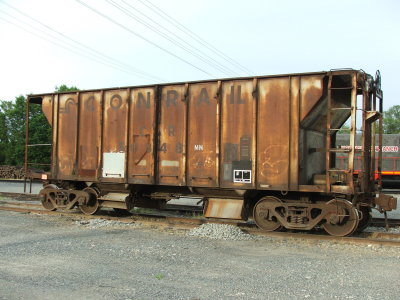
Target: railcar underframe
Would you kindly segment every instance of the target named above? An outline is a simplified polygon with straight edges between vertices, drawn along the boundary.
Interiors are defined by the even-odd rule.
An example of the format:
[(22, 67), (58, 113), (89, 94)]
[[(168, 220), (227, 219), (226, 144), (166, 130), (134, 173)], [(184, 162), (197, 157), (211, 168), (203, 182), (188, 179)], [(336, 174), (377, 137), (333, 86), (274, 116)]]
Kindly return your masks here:
[[(204, 204), (204, 215), (210, 218), (253, 219), (260, 228), (271, 231), (281, 228), (307, 230), (322, 226), (329, 234), (343, 236), (365, 228), (371, 219), (371, 207), (383, 212), (397, 208), (396, 199), (380, 193), (382, 152), (370, 151), (377, 146), (382, 149), (382, 96), (379, 71), (375, 78), (361, 71), (347, 69), (324, 72), (227, 79), (50, 94), (30, 95), (27, 100), (25, 169), (29, 166), (29, 140), (29, 104), (41, 104), (43, 112), (52, 128), (51, 170), (43, 174), (30, 174), (31, 178), (40, 176), (45, 185), (41, 193), (43, 206), (50, 210), (79, 207), (85, 214), (95, 214), (100, 207), (110, 207), (124, 213), (136, 207), (163, 208), (169, 200), (184, 197), (200, 197)], [(336, 135), (346, 121), (349, 125), (349, 148), (336, 147)], [(355, 152), (361, 152), (361, 169), (354, 173)], [(336, 155), (346, 156), (346, 166), (336, 166)], [(356, 133), (361, 133), (361, 149), (355, 147)], [(378, 169), (378, 180), (373, 177)]]

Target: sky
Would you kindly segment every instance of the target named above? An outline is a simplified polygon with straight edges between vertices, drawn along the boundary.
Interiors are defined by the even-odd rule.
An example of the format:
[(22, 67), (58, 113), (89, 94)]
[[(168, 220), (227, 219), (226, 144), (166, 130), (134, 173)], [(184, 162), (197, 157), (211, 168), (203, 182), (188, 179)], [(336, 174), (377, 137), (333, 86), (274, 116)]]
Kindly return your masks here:
[(249, 0), (245, 1), (227, 0), (60, 0), (0, 0), (0, 100), (12, 100), (19, 95), (54, 92), (56, 86), (64, 84), (77, 87), (82, 90), (220, 78), (310, 72), (342, 68), (362, 69), (373, 76), (378, 68), (381, 72), (384, 97), (384, 110), (400, 103), (397, 94), (398, 83), (397, 79), (400, 68), (400, 0), (359, 0), (291, 1)]

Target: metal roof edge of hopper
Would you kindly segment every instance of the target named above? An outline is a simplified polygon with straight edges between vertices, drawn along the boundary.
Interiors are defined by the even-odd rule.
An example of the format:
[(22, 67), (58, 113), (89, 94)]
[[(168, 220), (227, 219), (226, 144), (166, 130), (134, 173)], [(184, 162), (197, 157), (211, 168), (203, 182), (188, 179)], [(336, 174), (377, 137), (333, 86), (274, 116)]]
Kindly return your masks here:
[[(162, 83), (147, 84), (143, 85), (131, 86), (116, 87), (104, 88), (89, 89), (85, 90), (80, 90), (80, 92), (94, 92), (103, 90), (104, 91), (119, 89), (136, 88), (142, 88), (158, 86), (163, 86), (185, 84), (204, 83), (211, 82), (220, 81), (243, 80), (269, 78), (275, 78), (291, 76), (316, 75), (321, 75), (329, 73), (329, 71), (314, 71), (316, 72), (293, 73), (280, 74), (270, 75), (265, 75), (251, 76), (239, 77), (217, 78), (200, 80), (172, 82)], [(32, 97), (44, 96), (48, 95), (61, 94), (69, 94), (75, 92), (52, 92), (50, 93), (40, 93), (29, 95)], [(346, 70), (344, 69), (332, 69), (331, 72), (337, 72), (333, 70)], [(350, 71), (359, 71), (354, 69), (345, 69)]]
[(353, 73), (357, 73), (362, 72), (367, 73), (361, 69), (345, 68), (337, 68), (335, 69), (330, 69), (330, 71), (328, 73), (335, 75), (341, 75)]

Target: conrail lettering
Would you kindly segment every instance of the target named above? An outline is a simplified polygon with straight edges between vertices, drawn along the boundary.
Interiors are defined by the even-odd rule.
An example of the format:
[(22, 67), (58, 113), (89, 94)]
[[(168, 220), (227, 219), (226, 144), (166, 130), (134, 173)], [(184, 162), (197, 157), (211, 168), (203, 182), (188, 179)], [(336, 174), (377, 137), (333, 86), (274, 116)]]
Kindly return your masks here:
[(182, 143), (178, 142), (177, 142), (175, 146), (175, 152), (179, 154), (183, 153), (183, 147)]
[(173, 125), (169, 125), (168, 128), (168, 136), (175, 136), (175, 127)]
[(147, 101), (145, 98), (143, 94), (144, 93), (139, 92), (138, 94), (137, 103), (137, 107), (141, 109), (142, 101), (146, 109), (149, 109), (150, 107), (150, 101), (151, 93), (149, 92), (147, 92)]
[(71, 113), (70, 112), (70, 105), (74, 105), (76, 104), (74, 99), (72, 98), (68, 98), (65, 102), (64, 107), (60, 107), (60, 113), (65, 114)]
[[(178, 155), (179, 154), (183, 153), (183, 148), (184, 150), (183, 144), (179, 142), (178, 141), (175, 145), (175, 151)], [(163, 152), (166, 153), (168, 148), (168, 144), (167, 143), (163, 143), (159, 146), (158, 150), (159, 152)]]
[(245, 103), (245, 99), (242, 99), (241, 96), (241, 85), (238, 85), (237, 88), (236, 98), (235, 95), (234, 87), (232, 84), (231, 88), (230, 99), (230, 103), (233, 104), (243, 104)]
[(116, 94), (115, 94), (111, 97), (110, 102), (110, 107), (115, 110), (118, 110), (122, 105), (122, 97), (120, 95)]
[(140, 148), (143, 148), (144, 145), (145, 148), (147, 153), (151, 153), (152, 151), (152, 144), (147, 144), (149, 143), (144, 144), (132, 143), (130, 146), (130, 151), (133, 152), (138, 152), (139, 147)]
[(86, 100), (84, 105), (86, 110), (92, 112), (95, 110), (94, 102), (95, 100), (94, 96), (91, 96)]
[(179, 96), (178, 92), (175, 90), (169, 90), (167, 91), (166, 102), (166, 106), (169, 107), (173, 105), (173, 106), (177, 106), (177, 102), (176, 102)]
[(209, 96), (206, 88), (202, 88), (200, 92), (200, 94), (198, 98), (196, 103), (198, 107), (202, 102), (208, 103), (206, 104), (210, 105)]
[(165, 152), (163, 153), (167, 152), (167, 145), (168, 144), (164, 143), (162, 144), (161, 144), (158, 150), (160, 152)]

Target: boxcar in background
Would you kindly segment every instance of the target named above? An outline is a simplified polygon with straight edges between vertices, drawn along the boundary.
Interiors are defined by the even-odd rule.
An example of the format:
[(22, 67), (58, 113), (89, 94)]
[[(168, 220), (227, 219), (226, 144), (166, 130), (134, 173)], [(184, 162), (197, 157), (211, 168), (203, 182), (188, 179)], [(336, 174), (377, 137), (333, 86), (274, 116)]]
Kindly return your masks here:
[[(375, 177), (377, 180), (381, 172), (382, 182), (385, 187), (400, 187), (400, 134), (382, 134), (382, 165), (380, 173), (378, 169), (378, 161), (375, 162)], [(338, 134), (337, 139), (337, 145), (344, 149), (350, 147), (347, 141), (349, 140), (349, 136), (345, 134)], [(356, 154), (355, 161), (355, 175), (362, 169), (361, 163), (362, 159), (360, 154)], [(345, 165), (347, 157), (338, 155), (336, 158), (338, 166)], [(361, 136), (357, 134), (356, 141), (356, 149), (361, 150)], [(377, 161), (380, 150), (380, 146), (375, 146), (375, 155)], [(376, 136), (376, 140), (378, 140), (379, 136)]]

